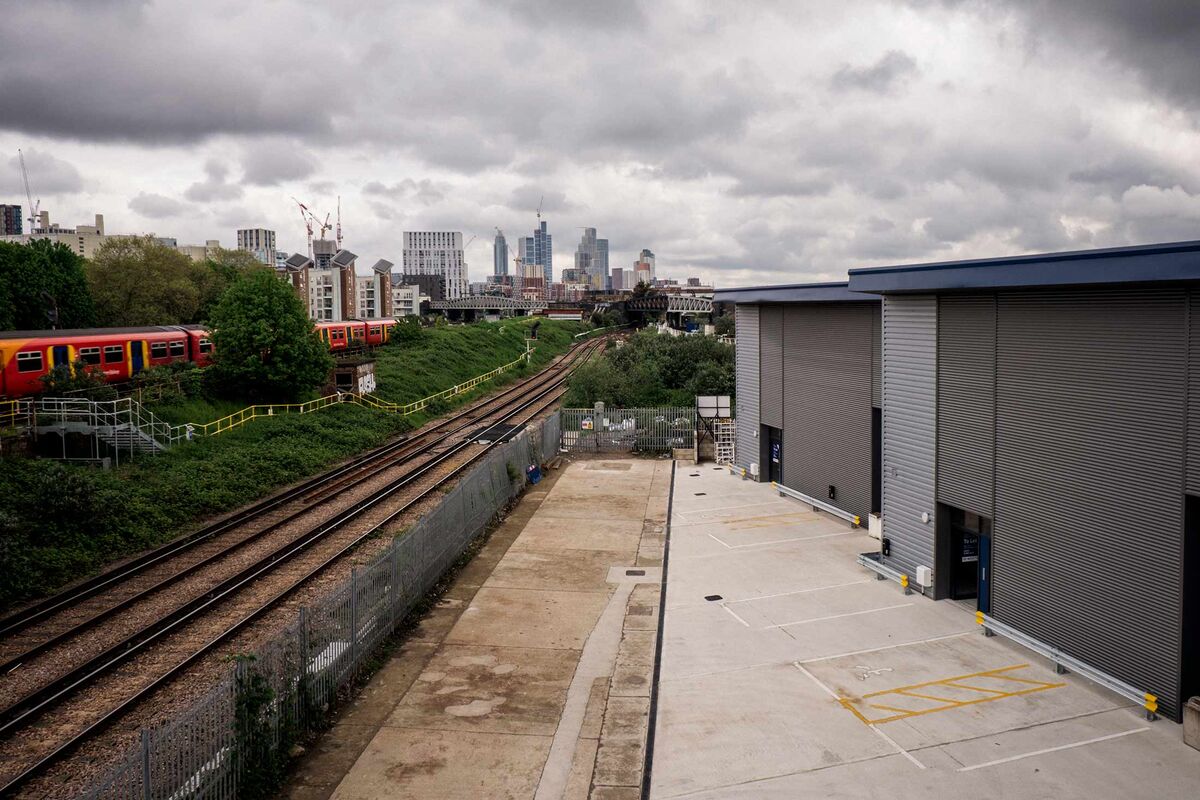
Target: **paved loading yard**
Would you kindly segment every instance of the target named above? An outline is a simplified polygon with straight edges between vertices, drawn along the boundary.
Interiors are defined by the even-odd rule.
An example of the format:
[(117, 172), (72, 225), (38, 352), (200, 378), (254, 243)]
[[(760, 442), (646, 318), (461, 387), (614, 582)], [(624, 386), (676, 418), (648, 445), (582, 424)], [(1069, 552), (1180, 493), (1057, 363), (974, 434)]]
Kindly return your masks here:
[(1040, 657), (998, 637), (985, 639), (967, 608), (904, 593), (855, 563), (856, 554), (878, 548), (875, 540), (770, 489), (706, 465), (677, 470), (674, 490), (659, 706), (653, 762), (653, 798), (753, 798), (921, 796), (939, 798), (1200, 798), (1200, 753), (1183, 745), (1180, 725), (1164, 720), (1148, 723), (1132, 704), (1072, 675), (1059, 675)]
[(653, 757), (653, 798), (874, 798), (896, 794), (934, 798), (1199, 798), (1200, 754), (1183, 744), (1181, 726), (1169, 721), (1147, 722), (1138, 707), (1073, 675), (1057, 675), (1051, 663), (999, 637), (985, 638), (966, 607), (911, 595), (856, 564), (856, 554), (878, 548), (876, 541), (828, 515), (708, 465), (678, 470), (674, 489), (658, 719)]
[(584, 460), (570, 464), (533, 489), (452, 584), (443, 599), (372, 680), (331, 731), (306, 758), (284, 795), (295, 800), (384, 798), (512, 798), (617, 800), (640, 795), (656, 630), (662, 548), (671, 470), (670, 461), (630, 460)]

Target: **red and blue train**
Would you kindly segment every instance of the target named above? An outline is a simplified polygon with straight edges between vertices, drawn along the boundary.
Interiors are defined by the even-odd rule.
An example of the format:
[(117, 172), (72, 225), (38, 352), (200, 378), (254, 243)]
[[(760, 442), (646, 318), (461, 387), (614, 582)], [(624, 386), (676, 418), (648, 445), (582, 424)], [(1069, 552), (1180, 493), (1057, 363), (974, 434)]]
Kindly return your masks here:
[[(45, 331), (0, 331), (0, 397), (19, 397), (41, 393), (44, 388), (41, 378), (59, 365), (83, 362), (87, 369), (102, 372), (108, 383), (124, 382), (146, 369), (171, 363), (191, 361), (202, 367), (211, 363), (213, 346), (208, 329), (198, 325), (182, 325)], [(386, 343), (397, 320), (388, 318), (315, 323), (318, 335), (334, 353)]]

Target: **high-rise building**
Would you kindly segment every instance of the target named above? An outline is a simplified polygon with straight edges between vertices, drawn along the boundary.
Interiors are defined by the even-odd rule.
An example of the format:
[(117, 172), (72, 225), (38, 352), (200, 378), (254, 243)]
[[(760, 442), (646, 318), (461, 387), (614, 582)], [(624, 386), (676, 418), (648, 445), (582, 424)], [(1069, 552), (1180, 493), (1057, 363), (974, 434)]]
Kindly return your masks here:
[(394, 265), (387, 260), (379, 259), (373, 266), (369, 276), (355, 278), (357, 301), (357, 319), (374, 319), (391, 317), (393, 306), (393, 291), (391, 270)]
[(656, 276), (656, 261), (655, 254), (648, 249), (643, 249), (639, 256), (638, 263), (647, 265), (650, 275), (650, 279), (653, 280)]
[(498, 227), (494, 242), (493, 254), (494, 260), (493, 276), (504, 276), (509, 274), (508, 263), (508, 247), (506, 239), (502, 231)]
[(540, 221), (532, 236), (520, 238), (519, 256), (524, 264), (536, 264), (542, 268), (542, 276), (546, 285), (553, 283), (553, 269), (552, 236), (548, 232), (546, 221)]
[(637, 262), (635, 262), (633, 270), (634, 274), (634, 284), (625, 287), (632, 290), (637, 283), (644, 283), (650, 286), (655, 279), (655, 256), (653, 252), (648, 249), (643, 249), (640, 254)]
[(614, 267), (611, 271), (610, 280), (611, 286), (611, 290), (615, 292), (626, 291), (633, 287), (625, 287), (626, 275), (631, 271), (618, 267)]
[(444, 278), (446, 299), (455, 300), (468, 296), (467, 268), (464, 255), (462, 233), (454, 230), (453, 232), (404, 232), (404, 240), (402, 273), (407, 276), (426, 275), (437, 275)]
[(23, 232), (22, 207), (18, 205), (0, 204), (0, 235), (21, 235)]
[(262, 228), (237, 229), (237, 249), (250, 252), (262, 263), (269, 266), (275, 265), (276, 261), (275, 249), (276, 235), (274, 231)]
[[(584, 232), (575, 254), (575, 268), (578, 280), (585, 281), (595, 290), (606, 290), (609, 285), (608, 240), (596, 238), (596, 228), (585, 228)], [(568, 282), (565, 276), (563, 282)]]

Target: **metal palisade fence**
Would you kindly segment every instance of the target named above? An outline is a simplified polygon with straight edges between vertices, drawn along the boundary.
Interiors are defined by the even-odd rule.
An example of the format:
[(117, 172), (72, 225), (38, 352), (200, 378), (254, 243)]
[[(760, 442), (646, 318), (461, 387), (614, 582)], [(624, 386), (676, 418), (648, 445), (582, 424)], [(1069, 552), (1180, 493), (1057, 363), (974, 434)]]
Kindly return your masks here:
[(183, 800), (187, 798), (228, 799), (269, 795), (284, 772), (291, 748), (310, 732), (321, 729), (339, 690), (351, 682), (383, 641), (430, 591), (502, 508), (517, 497), (527, 484), (527, 466), (548, 461), (557, 454), (561, 428), (557, 413), (538, 424), (532, 424), (507, 443), (499, 444), (482, 457), (440, 504), (372, 560), (354, 569), (348, 581), (314, 606), (301, 609), (295, 621), (255, 653), (233, 659), (227, 677), (183, 711), (157, 727), (141, 731), (139, 742), (117, 760), (117, 765), (81, 795), (90, 800)]
[(669, 453), (674, 449), (691, 448), (695, 445), (696, 411), (694, 407), (670, 407), (626, 409), (608, 408), (599, 403), (594, 409), (561, 409), (562, 447), (570, 452), (644, 452)]

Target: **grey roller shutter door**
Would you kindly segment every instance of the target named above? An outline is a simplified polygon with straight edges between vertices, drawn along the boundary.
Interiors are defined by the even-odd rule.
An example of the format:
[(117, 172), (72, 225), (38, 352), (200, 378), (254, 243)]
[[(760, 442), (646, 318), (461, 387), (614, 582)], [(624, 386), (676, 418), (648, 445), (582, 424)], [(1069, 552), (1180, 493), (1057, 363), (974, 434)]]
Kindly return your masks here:
[[(784, 311), (784, 367), (783, 484), (813, 498), (825, 500), (843, 510), (866, 518), (871, 505), (871, 434), (872, 304), (799, 304)], [(828, 486), (835, 486), (835, 499), (828, 501)]]
[(759, 306), (740, 304), (735, 307), (736, 335), (736, 398), (735, 403), (736, 427), (735, 464), (748, 470), (751, 463), (758, 463), (760, 458), (757, 434), (759, 429)]
[(1179, 711), (1182, 519), (1186, 371), (1185, 296), (1182, 290), (1000, 293), (997, 308), (997, 430), (992, 611), (996, 617), (1135, 686), (1158, 695), (1161, 710), (1175, 717)]
[[(883, 303), (883, 483), (882, 512), (883, 535), (891, 540), (891, 556), (885, 559), (887, 564), (912, 576), (917, 565), (934, 566), (935, 466), (937, 326), (937, 298), (932, 296), (885, 296)], [(921, 520), (926, 513), (931, 522)]]
[(937, 464), (938, 500), (943, 503), (993, 518), (993, 502), (995, 417), (995, 298), (991, 294), (984, 296), (948, 296), (940, 298), (938, 309), (938, 397)]
[(783, 410), (782, 406), (783, 388), (783, 307), (776, 305), (760, 305), (760, 367), (761, 381), (760, 416), (761, 424), (779, 428), (783, 428)]

